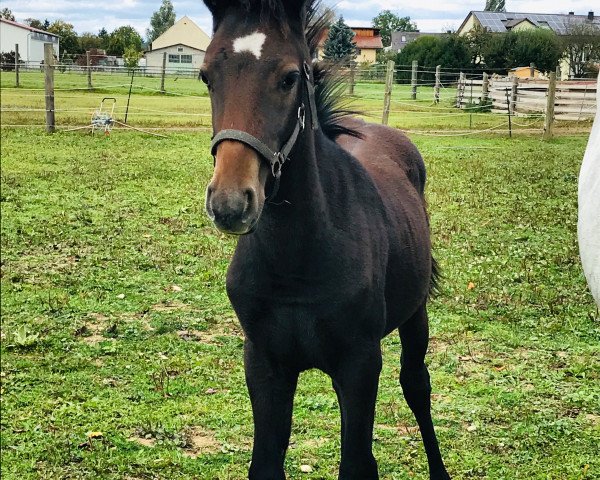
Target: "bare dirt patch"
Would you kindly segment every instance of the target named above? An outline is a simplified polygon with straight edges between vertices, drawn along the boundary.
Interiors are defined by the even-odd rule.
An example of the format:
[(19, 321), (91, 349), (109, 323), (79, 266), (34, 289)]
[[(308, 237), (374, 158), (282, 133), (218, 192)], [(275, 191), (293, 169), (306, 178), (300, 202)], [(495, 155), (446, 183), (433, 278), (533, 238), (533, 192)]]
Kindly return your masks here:
[(213, 432), (202, 429), (199, 427), (192, 427), (186, 434), (187, 444), (183, 451), (184, 455), (194, 458), (202, 454), (218, 453), (221, 449), (221, 445), (215, 438)]
[(154, 438), (148, 438), (136, 436), (135, 436), (128, 438), (129, 441), (134, 442), (149, 448), (154, 447), (156, 443), (156, 439)]

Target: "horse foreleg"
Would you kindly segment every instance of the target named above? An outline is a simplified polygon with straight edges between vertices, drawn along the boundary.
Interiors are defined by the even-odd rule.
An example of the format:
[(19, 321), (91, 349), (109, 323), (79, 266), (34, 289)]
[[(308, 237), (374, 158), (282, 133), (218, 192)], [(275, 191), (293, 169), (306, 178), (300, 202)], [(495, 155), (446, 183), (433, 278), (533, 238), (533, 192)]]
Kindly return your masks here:
[(355, 352), (346, 352), (338, 367), (332, 377), (339, 401), (342, 418), (342, 442), (341, 461), (339, 475), (339, 480), (349, 480), (354, 479), (369, 480), (378, 479), (378, 471), (376, 462), (372, 452), (372, 445), (373, 427), (378, 384), (382, 361), (379, 343), (375, 343), (371, 348), (363, 348)]
[(428, 461), (431, 480), (449, 480), (450, 478), (445, 468), (440, 452), (431, 416), (431, 394), (430, 377), (424, 359), (428, 344), (428, 320), (426, 310), (424, 306), (400, 328), (400, 335), (402, 346), (400, 381), (405, 399), (413, 413), (419, 426)]
[(244, 362), (246, 379), (252, 406), (254, 422), (254, 440), (252, 458), (249, 474), (249, 480), (280, 480), (285, 479), (285, 475), (283, 465), (291, 431), (293, 400), (298, 378), (298, 373), (287, 370), (271, 361), (248, 341), (246, 341), (244, 351)]

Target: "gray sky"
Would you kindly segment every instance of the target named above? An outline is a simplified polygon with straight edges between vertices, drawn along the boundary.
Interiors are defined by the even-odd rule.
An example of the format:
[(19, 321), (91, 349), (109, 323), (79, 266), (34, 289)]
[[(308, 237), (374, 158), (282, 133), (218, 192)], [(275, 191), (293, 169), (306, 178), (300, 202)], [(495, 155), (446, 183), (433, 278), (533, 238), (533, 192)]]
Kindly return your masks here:
[[(89, 31), (95, 33), (104, 26), (109, 32), (122, 25), (132, 25), (145, 37), (145, 31), (149, 24), (150, 15), (161, 5), (161, 0), (2, 0), (0, 4), (1, 8), (9, 7), (19, 22), (29, 17), (52, 21), (59, 18), (73, 24), (78, 33)], [(350, 26), (368, 26), (375, 15), (383, 9), (389, 9), (400, 16), (409, 16), (422, 32), (441, 32), (450, 29), (457, 29), (470, 10), (482, 10), (486, 0), (466, 0), (458, 2), (431, 0), (420, 2), (413, 0), (324, 0), (324, 3), (335, 8)], [(506, 0), (507, 11), (534, 13), (567, 13), (572, 10), (577, 14), (586, 14), (596, 8), (596, 14), (600, 16), (600, 6), (596, 0)], [(208, 11), (200, 0), (172, 0), (178, 18), (186, 14), (210, 35), (212, 22)]]

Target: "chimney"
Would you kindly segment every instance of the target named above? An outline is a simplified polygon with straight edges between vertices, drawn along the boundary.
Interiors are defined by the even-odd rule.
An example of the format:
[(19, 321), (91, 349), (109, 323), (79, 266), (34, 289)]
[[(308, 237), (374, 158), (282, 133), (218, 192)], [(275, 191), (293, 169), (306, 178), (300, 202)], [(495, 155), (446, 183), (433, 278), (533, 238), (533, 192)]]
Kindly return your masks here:
[(567, 14), (572, 16), (575, 14), (573, 13), (575, 12), (571, 11)]
[(589, 11), (588, 14), (588, 20), (593, 21), (594, 19), (594, 13), (593, 11)]

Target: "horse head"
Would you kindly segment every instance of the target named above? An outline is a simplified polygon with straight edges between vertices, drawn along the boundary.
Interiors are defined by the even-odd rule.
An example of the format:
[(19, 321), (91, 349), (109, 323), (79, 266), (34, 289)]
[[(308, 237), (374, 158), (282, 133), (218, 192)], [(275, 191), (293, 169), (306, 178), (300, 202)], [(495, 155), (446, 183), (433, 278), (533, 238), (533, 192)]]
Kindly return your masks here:
[(206, 210), (218, 229), (226, 233), (245, 234), (253, 231), (258, 222), (266, 200), (277, 186), (282, 166), (304, 126), (305, 104), (309, 102), (310, 93), (303, 85), (311, 85), (310, 52), (305, 38), (306, 8), (305, 1), (276, 2), (272, 0), (222, 1), (206, 0), (205, 3), (213, 15), (213, 38), (207, 50), (200, 75), (203, 82), (208, 86), (212, 107), (213, 141), (212, 150), (215, 160), (214, 173), (206, 192)]

